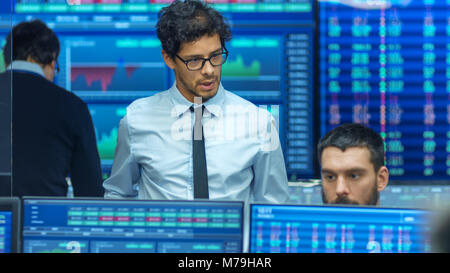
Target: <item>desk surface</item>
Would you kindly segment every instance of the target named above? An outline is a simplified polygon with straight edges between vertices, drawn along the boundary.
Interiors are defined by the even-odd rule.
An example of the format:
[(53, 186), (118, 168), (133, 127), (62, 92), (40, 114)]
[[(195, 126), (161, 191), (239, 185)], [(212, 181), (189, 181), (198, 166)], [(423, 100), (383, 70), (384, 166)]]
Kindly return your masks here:
[[(386, 207), (413, 208), (424, 208), (424, 209), (437, 207), (450, 206), (450, 185), (446, 186), (442, 185), (436, 186), (437, 185), (429, 186), (419, 185), (415, 186), (409, 185), (393, 185), (391, 186), (387, 186), (380, 194), (380, 205)], [(297, 204), (312, 205), (318, 205), (322, 204), (321, 191), (321, 187), (319, 183), (311, 184), (292, 182), (289, 184), (290, 198), (290, 202)]]

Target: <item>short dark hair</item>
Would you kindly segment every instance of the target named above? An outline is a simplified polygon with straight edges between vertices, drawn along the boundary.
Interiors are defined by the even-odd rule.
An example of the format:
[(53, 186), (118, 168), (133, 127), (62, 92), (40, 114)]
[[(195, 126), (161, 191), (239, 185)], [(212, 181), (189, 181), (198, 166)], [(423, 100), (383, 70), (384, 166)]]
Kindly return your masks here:
[(188, 0), (184, 1), (176, 0), (170, 5), (161, 9), (158, 15), (159, 20), (156, 26), (157, 31), (157, 35), (162, 44), (162, 48), (173, 60), (178, 52), (182, 43), (195, 41), (205, 35), (211, 36), (215, 34), (219, 35), (222, 46), (223, 48), (226, 41), (231, 40), (231, 31), (228, 24), (220, 13), (203, 2), (195, 0)]
[(29, 57), (40, 64), (45, 65), (50, 64), (52, 61), (57, 59), (60, 51), (60, 43), (55, 33), (43, 22), (40, 20), (36, 19), (28, 22), (22, 22), (13, 27), (12, 31), (8, 35), (6, 39), (6, 43), (3, 49), (3, 53), (5, 64), (9, 65), (12, 61), (19, 60), (25, 60)]
[(376, 173), (385, 164), (384, 157), (385, 155), (384, 142), (381, 136), (374, 130), (363, 125), (354, 123), (349, 124), (344, 124), (335, 128), (326, 134), (320, 141), (317, 147), (319, 162), (321, 162), (321, 157), (324, 149), (328, 147), (336, 147), (343, 151), (351, 147), (367, 147), (370, 152), (370, 160)]

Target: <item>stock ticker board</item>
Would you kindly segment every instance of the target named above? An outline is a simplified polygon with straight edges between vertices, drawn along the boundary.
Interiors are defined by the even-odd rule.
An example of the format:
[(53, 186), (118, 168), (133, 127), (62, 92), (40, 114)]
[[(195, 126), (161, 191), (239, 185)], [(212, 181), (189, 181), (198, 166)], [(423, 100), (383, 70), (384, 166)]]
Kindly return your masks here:
[(384, 139), (387, 152), (386, 161), (392, 180), (413, 180), (428, 179), (449, 181), (450, 175), (450, 1), (418, 0), (398, 0), (394, 1), (352, 1), (339, 1), (321, 2), (319, 7), (320, 31), (320, 88), (322, 116), (321, 131), (326, 132), (342, 123), (353, 122), (365, 124), (379, 132)]

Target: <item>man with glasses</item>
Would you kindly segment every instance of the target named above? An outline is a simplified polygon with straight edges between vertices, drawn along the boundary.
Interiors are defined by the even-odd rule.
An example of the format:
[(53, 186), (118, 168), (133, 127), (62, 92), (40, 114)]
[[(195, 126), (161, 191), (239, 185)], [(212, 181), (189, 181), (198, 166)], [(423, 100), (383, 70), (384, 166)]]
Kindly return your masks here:
[(78, 97), (53, 83), (56, 73), (60, 70), (57, 61), (60, 49), (60, 45), (56, 34), (39, 19), (27, 22), (23, 22), (15, 26), (7, 37), (3, 52), (7, 71), (0, 75), (1, 92), (5, 93), (12, 92), (12, 194), (16, 196), (68, 196), (68, 184), (65, 178), (70, 177), (75, 196), (103, 196), (100, 162), (96, 144), (96, 138), (90, 114), (86, 104)]
[(167, 66), (175, 72), (175, 82), (170, 89), (150, 97), (137, 100), (128, 107), (126, 116), (122, 119), (119, 126), (118, 139), (111, 176), (104, 182), (105, 198), (176, 199), (212, 199), (254, 201), (281, 203), (288, 200), (288, 188), (286, 171), (275, 120), (268, 112), (224, 89), (221, 83), (222, 66), (227, 60), (229, 53), (224, 44), (231, 39), (231, 33), (221, 14), (200, 1), (187, 0), (174, 2), (160, 11), (157, 26), (157, 33), (162, 45), (162, 56)]

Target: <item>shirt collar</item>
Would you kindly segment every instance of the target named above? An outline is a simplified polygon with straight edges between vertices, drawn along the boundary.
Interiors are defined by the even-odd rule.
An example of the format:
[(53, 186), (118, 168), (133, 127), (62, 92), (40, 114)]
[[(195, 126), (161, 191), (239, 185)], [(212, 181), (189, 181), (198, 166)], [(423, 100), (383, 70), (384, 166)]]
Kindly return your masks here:
[[(181, 93), (176, 86), (176, 81), (169, 90), (170, 96), (171, 94), (171, 99), (178, 117), (184, 113), (194, 104), (186, 99)], [(225, 98), (225, 90), (220, 82), (216, 95), (203, 104), (208, 112), (209, 112), (215, 116), (220, 116), (221, 110), (221, 106), (223, 105)]]
[(14, 61), (5, 69), (10, 70), (20, 70), (35, 73), (42, 76), (43, 77), (45, 77), (45, 75), (42, 69), (38, 64), (29, 62), (27, 61), (19, 60), (15, 60), (17, 61)]

